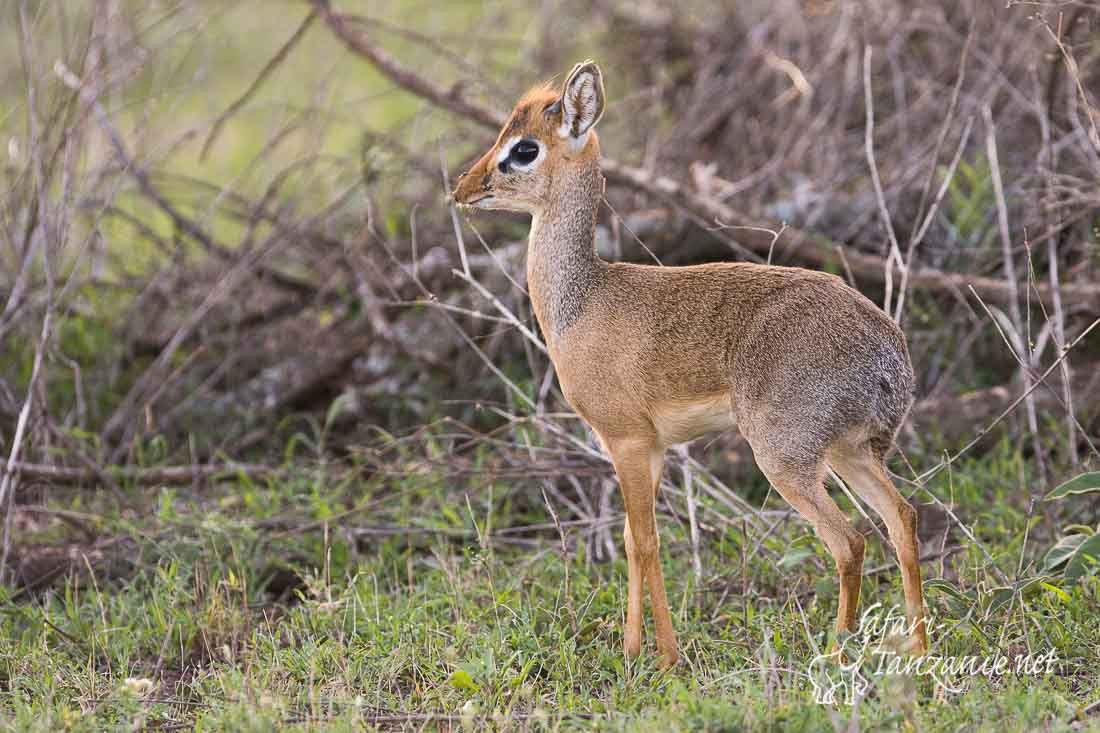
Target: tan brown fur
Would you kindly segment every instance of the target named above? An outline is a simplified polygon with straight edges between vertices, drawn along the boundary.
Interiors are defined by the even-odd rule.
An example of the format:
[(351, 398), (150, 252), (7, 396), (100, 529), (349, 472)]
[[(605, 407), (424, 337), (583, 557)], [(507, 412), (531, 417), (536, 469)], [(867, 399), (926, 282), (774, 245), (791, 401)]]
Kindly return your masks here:
[[(926, 650), (914, 510), (891, 484), (882, 461), (912, 401), (913, 376), (903, 332), (873, 303), (832, 275), (801, 269), (741, 263), (717, 263), (686, 267), (655, 267), (602, 261), (594, 250), (596, 215), (603, 191), (598, 139), (592, 127), (603, 111), (603, 86), (594, 63), (577, 64), (560, 91), (540, 85), (522, 97), (494, 146), (459, 180), (453, 196), (460, 205), (528, 211), (533, 217), (526, 267), (532, 303), (566, 398), (599, 436), (620, 478), (627, 518), (624, 534), (629, 580), (625, 651), (635, 656), (641, 649), (643, 583), (650, 588), (658, 650), (667, 664), (676, 662), (678, 651), (660, 568), (654, 505), (666, 447), (736, 424), (751, 445), (758, 465), (778, 492), (812, 524), (835, 559), (840, 585), (837, 629), (854, 629), (862, 571), (863, 539), (824, 490), (826, 467), (832, 467), (885, 521), (902, 567), (907, 610), (915, 628), (913, 650)], [(508, 149), (518, 139), (538, 142), (541, 156), (527, 170)]]

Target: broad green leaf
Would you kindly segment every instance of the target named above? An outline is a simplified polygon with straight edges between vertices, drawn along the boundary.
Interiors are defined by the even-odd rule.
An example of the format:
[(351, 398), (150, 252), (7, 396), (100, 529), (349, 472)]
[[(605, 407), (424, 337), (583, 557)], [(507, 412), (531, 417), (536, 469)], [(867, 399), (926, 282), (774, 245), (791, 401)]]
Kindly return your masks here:
[(1047, 553), (1043, 561), (1043, 572), (1049, 572), (1059, 567), (1067, 561), (1087, 538), (1087, 536), (1082, 534), (1072, 534), (1061, 538)]
[(1093, 535), (1082, 542), (1073, 554), (1066, 567), (1065, 576), (1067, 580), (1074, 581), (1087, 574), (1100, 563), (1100, 535)]
[(1100, 493), (1100, 472), (1091, 472), (1081, 474), (1061, 484), (1054, 489), (1045, 497), (1043, 501), (1050, 501), (1063, 498), (1070, 495)]

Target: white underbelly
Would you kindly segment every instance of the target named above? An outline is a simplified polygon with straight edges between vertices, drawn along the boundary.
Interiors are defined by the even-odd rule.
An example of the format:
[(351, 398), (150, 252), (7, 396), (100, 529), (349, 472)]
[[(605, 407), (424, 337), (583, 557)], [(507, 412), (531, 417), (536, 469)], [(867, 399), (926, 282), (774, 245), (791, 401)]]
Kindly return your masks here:
[(657, 431), (660, 442), (666, 446), (688, 441), (707, 433), (727, 430), (735, 426), (735, 421), (733, 416), (731, 396), (726, 393), (689, 400), (677, 400), (658, 403), (652, 408), (652, 419)]

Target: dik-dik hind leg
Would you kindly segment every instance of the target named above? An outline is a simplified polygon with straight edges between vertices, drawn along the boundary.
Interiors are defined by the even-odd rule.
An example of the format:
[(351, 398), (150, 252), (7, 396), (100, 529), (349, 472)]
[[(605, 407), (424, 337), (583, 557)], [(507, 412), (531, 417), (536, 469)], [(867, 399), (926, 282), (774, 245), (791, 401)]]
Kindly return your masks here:
[(845, 445), (835, 447), (829, 451), (828, 462), (855, 493), (872, 507), (885, 523), (901, 569), (908, 622), (912, 632), (912, 651), (919, 653), (927, 652), (928, 646), (919, 559), (919, 544), (917, 534), (917, 515), (915, 509), (897, 490), (889, 478), (882, 459), (870, 445), (865, 443), (860, 445)]
[(632, 439), (604, 440), (619, 479), (627, 517), (624, 539), (628, 562), (628, 604), (624, 643), (625, 654), (635, 656), (640, 653), (642, 636), (642, 598), (643, 582), (648, 585), (653, 610), (657, 647), (665, 667), (675, 664), (678, 658), (678, 645), (670, 614), (659, 556), (659, 538), (656, 525), (655, 510), (656, 491), (663, 462), (663, 452), (652, 439)]
[(624, 631), (624, 652), (629, 657), (634, 658), (640, 655), (643, 635), (643, 599), (644, 575), (632, 534), (628, 517), (624, 526), (624, 545), (628, 566), (628, 597), (626, 619)]
[(857, 611), (861, 584), (864, 549), (864, 539), (828, 494), (823, 483), (824, 463), (794, 462), (769, 454), (766, 446), (761, 450), (759, 440), (754, 444), (750, 438), (756, 462), (777, 492), (804, 518), (810, 523), (833, 557), (839, 577), (839, 597), (836, 627), (837, 631), (855, 631)]

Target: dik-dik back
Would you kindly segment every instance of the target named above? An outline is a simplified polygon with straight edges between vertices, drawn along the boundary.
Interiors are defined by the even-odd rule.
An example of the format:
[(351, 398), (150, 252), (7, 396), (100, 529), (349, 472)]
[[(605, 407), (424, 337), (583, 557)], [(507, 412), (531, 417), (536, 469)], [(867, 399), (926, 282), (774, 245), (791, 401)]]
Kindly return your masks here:
[(527, 279), (533, 307), (566, 398), (590, 425), (609, 454), (620, 481), (626, 513), (624, 535), (629, 575), (625, 651), (632, 656), (641, 652), (642, 584), (650, 587), (658, 648), (667, 664), (679, 655), (659, 561), (654, 506), (666, 446), (736, 425), (751, 446), (757, 463), (777, 492), (812, 524), (836, 561), (840, 590), (837, 629), (854, 629), (864, 541), (824, 489), (825, 469), (830, 468), (883, 517), (899, 557), (915, 652), (926, 648), (914, 510), (892, 485), (882, 461), (912, 401), (913, 374), (902, 331), (870, 301), (833, 275), (800, 269), (731, 262), (671, 268), (605, 262), (596, 255), (593, 238), (604, 186), (595, 126), (603, 113), (605, 96), (601, 73), (592, 61), (576, 65), (559, 91), (545, 84), (521, 97), (494, 145), (460, 179), (452, 197), (467, 207), (523, 211), (533, 215), (527, 254)]
[[(821, 454), (832, 438), (848, 429), (866, 429), (884, 453), (912, 401), (913, 377), (903, 334), (877, 306), (834, 276), (809, 270), (740, 263), (724, 263), (678, 268), (616, 264), (609, 266), (605, 283), (574, 328), (562, 336), (563, 385), (568, 383), (571, 401), (586, 403), (600, 398), (603, 413), (613, 409), (611, 398), (640, 400), (655, 423), (712, 396), (729, 396), (729, 422), (782, 421), (804, 436), (798, 454)], [(596, 364), (604, 375), (594, 380), (581, 376), (593, 368)], [(687, 439), (682, 428), (669, 444)], [(593, 394), (584, 393), (590, 383)]]

